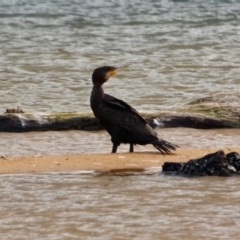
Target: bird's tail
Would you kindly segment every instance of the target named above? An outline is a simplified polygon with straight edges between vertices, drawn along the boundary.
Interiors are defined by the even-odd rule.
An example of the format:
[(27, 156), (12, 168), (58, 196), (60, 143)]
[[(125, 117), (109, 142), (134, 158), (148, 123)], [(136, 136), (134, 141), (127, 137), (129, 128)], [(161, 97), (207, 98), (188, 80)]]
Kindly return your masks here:
[(160, 139), (159, 139), (157, 140), (156, 140), (152, 142), (153, 146), (157, 149), (163, 154), (170, 154), (171, 152), (171, 150), (177, 150), (175, 149), (179, 147), (178, 146), (170, 143), (170, 142), (165, 141)]

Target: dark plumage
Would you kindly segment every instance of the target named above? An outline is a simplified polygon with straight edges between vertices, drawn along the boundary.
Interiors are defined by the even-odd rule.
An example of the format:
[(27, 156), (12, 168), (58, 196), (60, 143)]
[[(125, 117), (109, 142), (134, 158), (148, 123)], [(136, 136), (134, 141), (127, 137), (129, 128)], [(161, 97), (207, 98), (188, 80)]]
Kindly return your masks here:
[(175, 150), (177, 146), (170, 143), (164, 140), (158, 139), (157, 135), (153, 129), (149, 125), (141, 116), (138, 112), (129, 105), (123, 101), (114, 97), (104, 93), (102, 86), (107, 80), (117, 72), (120, 68), (113, 67), (109, 66), (105, 66), (100, 68), (95, 69), (92, 75), (93, 88), (92, 90), (90, 102), (91, 102), (91, 107), (95, 117), (99, 119), (101, 123), (106, 129), (111, 136), (111, 140), (113, 144), (112, 153), (118, 152), (117, 151), (118, 146), (122, 143), (130, 143), (130, 152), (133, 152), (133, 145), (138, 144), (142, 145), (151, 144), (156, 148), (162, 153), (171, 153), (171, 150)]

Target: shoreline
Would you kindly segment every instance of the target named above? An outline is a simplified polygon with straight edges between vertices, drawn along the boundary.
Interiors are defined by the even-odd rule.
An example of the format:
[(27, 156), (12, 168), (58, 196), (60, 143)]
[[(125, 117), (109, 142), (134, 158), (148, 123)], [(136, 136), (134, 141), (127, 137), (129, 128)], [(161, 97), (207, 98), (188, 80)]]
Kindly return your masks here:
[[(143, 171), (147, 168), (152, 167), (159, 167), (165, 162), (169, 161), (176, 162), (185, 162), (189, 160), (201, 157), (207, 154), (221, 150), (217, 148), (206, 148), (198, 149), (190, 148), (188, 149), (179, 149), (171, 155), (162, 155), (158, 152), (143, 152), (127, 153), (127, 152), (112, 154), (108, 153), (104, 154), (75, 154), (53, 155), (31, 156), (12, 156), (0, 157), (0, 174), (38, 173), (43, 173), (56, 172), (89, 170), (104, 171)], [(240, 146), (238, 147), (230, 147), (220, 148), (226, 153), (235, 151), (240, 153)]]

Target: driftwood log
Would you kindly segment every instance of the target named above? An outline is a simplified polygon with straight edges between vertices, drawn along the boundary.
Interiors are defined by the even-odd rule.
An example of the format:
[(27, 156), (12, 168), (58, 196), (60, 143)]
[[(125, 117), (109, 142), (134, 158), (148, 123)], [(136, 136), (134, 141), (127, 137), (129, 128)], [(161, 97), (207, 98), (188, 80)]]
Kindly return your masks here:
[[(217, 93), (205, 98), (197, 100), (179, 108), (166, 111), (162, 111), (140, 112), (145, 119), (154, 127), (158, 126), (163, 127), (185, 127), (205, 129), (216, 128), (240, 128), (240, 92), (224, 92), (222, 93)], [(102, 127), (97, 119), (95, 119), (92, 113), (67, 112), (63, 113), (25, 113), (22, 111), (11, 111), (7, 110), (6, 113), (0, 115), (0, 132), (18, 132), (37, 131), (60, 130), (100, 130)]]

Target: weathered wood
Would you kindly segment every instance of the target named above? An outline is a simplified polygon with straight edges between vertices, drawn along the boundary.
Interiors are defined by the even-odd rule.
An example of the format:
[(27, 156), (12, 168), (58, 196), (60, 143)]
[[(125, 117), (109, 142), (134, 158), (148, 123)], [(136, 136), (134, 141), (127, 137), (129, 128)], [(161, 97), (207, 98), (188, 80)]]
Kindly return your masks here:
[(165, 113), (161, 112), (156, 119), (159, 124), (165, 127), (187, 127), (204, 129), (215, 128), (240, 128), (240, 91), (235, 92), (224, 92), (212, 94), (211, 96), (194, 101), (180, 108)]
[(5, 132), (25, 132), (32, 131), (65, 130), (75, 130), (73, 129), (82, 130), (97, 130), (102, 129), (98, 120), (94, 118), (91, 113), (85, 113), (69, 112), (67, 113), (55, 113), (47, 114), (39, 113), (33, 114), (29, 113), (13, 114), (14, 113), (0, 115), (0, 131)]
[[(197, 100), (177, 109), (173, 109), (170, 111), (162, 111), (140, 112), (145, 119), (153, 126), (168, 127), (184, 127), (208, 129), (211, 128), (240, 128), (240, 92), (232, 92), (230, 93), (217, 93), (212, 95), (212, 96)], [(19, 132), (36, 131), (59, 130), (71, 130), (75, 129), (80, 130), (100, 130), (102, 127), (97, 119), (95, 119), (92, 113), (67, 112), (65, 113), (52, 113), (48, 114), (44, 113), (33, 113), (35, 114), (19, 112), (15, 113), (9, 112), (11, 113), (0, 114), (0, 132)]]
[(159, 116), (149, 123), (153, 127), (169, 127), (167, 128), (174, 127), (183, 127), (200, 129), (204, 129), (225, 128), (239, 128), (240, 124), (233, 121), (222, 120), (217, 118), (207, 116), (203, 114), (191, 113), (174, 113), (168, 112), (170, 113), (159, 113)]

